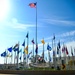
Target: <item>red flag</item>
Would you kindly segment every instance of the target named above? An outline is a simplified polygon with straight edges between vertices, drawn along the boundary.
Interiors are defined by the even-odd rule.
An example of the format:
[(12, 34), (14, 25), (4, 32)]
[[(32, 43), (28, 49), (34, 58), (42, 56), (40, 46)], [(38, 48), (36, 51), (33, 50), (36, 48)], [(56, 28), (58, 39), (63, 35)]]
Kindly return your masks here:
[(36, 3), (31, 3), (28, 5), (32, 8), (35, 8), (36, 7)]
[(66, 46), (66, 53), (68, 56), (68, 51)]

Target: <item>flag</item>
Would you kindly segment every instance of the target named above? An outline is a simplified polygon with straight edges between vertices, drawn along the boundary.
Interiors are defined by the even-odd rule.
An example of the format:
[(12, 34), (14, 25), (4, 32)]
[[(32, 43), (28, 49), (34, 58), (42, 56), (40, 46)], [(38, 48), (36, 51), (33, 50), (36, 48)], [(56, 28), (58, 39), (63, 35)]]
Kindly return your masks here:
[(36, 45), (36, 50), (35, 48), (36, 55), (38, 52), (38, 45)]
[(21, 60), (21, 55), (19, 59)]
[(59, 54), (59, 49), (57, 45), (57, 54)]
[(34, 39), (31, 41), (33, 44), (35, 44)]
[(16, 45), (12, 48), (14, 49), (20, 45), (18, 44), (14, 44)]
[(9, 52), (12, 52), (12, 47), (11, 47), (7, 49)]
[(71, 46), (71, 53), (73, 57), (73, 50)]
[(59, 54), (59, 49), (61, 48), (60, 44), (60, 40), (57, 45), (57, 54)]
[(31, 3), (28, 5), (32, 8), (35, 8), (36, 7), (36, 3)]
[(52, 49), (49, 45), (48, 43), (47, 48), (47, 50), (51, 51)]
[(62, 52), (65, 52), (65, 46), (62, 47)]
[(25, 46), (25, 39), (22, 45), (23, 46)]
[(66, 53), (68, 56), (68, 50), (66, 46), (65, 51), (66, 49)]
[(19, 51), (19, 47), (18, 47), (14, 49), (14, 53), (16, 51)]
[(32, 55), (32, 51), (28, 54), (27, 58), (31, 57), (30, 56), (31, 53)]
[(6, 51), (2, 53), (1, 56), (2, 57), (6, 57), (7, 54)]
[(45, 44), (45, 41), (43, 40), (40, 41), (44, 44)]
[(26, 48), (24, 50), (25, 53), (28, 54), (28, 46), (26, 46)]
[(53, 40), (55, 40), (55, 34), (53, 37)]
[(28, 34), (27, 32), (26, 38), (28, 38)]
[(61, 48), (60, 44), (60, 40), (58, 43), (58, 48), (60, 49)]

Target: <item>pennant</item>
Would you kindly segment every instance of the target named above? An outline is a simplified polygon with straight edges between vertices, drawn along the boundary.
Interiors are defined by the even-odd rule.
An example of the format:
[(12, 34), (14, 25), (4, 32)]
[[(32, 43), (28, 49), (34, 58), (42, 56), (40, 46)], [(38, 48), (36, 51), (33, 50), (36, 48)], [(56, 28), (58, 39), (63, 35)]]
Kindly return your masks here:
[(40, 41), (44, 44), (45, 44), (45, 41), (44, 40)]
[(47, 48), (47, 50), (51, 51), (52, 49), (49, 45), (48, 43)]
[(11, 47), (7, 49), (9, 52), (12, 52), (12, 47)]
[(31, 41), (33, 44), (35, 44), (34, 39)]
[(26, 38), (28, 38), (28, 34), (27, 32)]
[(55, 40), (55, 34), (53, 37), (53, 40)]
[(36, 55), (38, 52), (38, 45), (36, 45), (36, 50), (35, 48)]
[(66, 49), (66, 53), (68, 56), (68, 50), (66, 46), (65, 51)]
[(2, 53), (1, 56), (2, 57), (6, 57), (7, 54), (6, 51)]
[(22, 45), (23, 46), (25, 46), (25, 39)]
[(12, 48), (14, 49), (20, 45), (18, 44), (14, 44), (16, 45)]
[(32, 8), (35, 8), (36, 7), (36, 3), (31, 3), (28, 5)]
[(25, 53), (28, 54), (28, 46), (26, 46), (26, 48), (24, 50)]

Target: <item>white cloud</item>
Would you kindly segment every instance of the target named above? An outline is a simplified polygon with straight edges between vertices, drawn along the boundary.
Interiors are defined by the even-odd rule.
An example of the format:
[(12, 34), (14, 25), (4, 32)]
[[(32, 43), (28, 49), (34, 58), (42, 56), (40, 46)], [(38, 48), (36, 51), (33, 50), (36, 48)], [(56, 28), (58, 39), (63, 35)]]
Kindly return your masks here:
[(75, 35), (75, 30), (73, 31), (68, 32), (61, 34), (63, 35), (59, 35), (62, 37), (71, 36)]
[(59, 25), (64, 25), (71, 26), (75, 26), (75, 21), (62, 20), (58, 19), (43, 19), (44, 21), (50, 24)]

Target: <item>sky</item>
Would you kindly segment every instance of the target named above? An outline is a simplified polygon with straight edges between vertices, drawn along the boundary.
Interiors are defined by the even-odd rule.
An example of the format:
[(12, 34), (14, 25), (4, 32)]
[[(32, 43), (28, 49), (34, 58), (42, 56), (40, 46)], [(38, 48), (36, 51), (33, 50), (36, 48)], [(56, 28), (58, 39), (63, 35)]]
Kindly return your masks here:
[[(49, 43), (52, 48), (52, 42), (53, 34), (55, 34), (55, 40), (56, 46), (58, 42), (60, 39), (61, 46), (64, 42), (68, 48), (69, 54), (71, 51), (70, 47), (72, 46), (73, 50), (75, 47), (75, 0), (0, 0), (0, 42), (1, 40), (0, 45), (0, 54), (5, 51), (5, 49), (9, 48), (10, 47), (15, 45), (19, 40), (20, 46), (20, 48), (24, 48), (22, 46), (22, 44), (25, 38), (25, 41), (27, 41), (26, 36), (27, 32), (29, 32), (29, 52), (33, 49), (32, 46), (31, 40), (34, 38), (34, 41), (36, 41), (36, 8), (32, 8), (28, 6), (30, 4), (28, 3), (33, 3), (37, 2), (37, 34), (38, 50), (38, 54), (41, 55), (43, 50), (43, 46), (41, 42), (41, 41), (44, 37), (45, 44), (44, 46), (45, 52), (45, 56), (46, 58), (48, 54), (47, 47), (47, 43)], [(1, 56), (0, 59), (1, 60), (3, 61), (0, 61), (1, 64), (2, 62), (3, 64), (4, 60)], [(52, 57), (52, 53), (51, 51), (51, 55)]]

